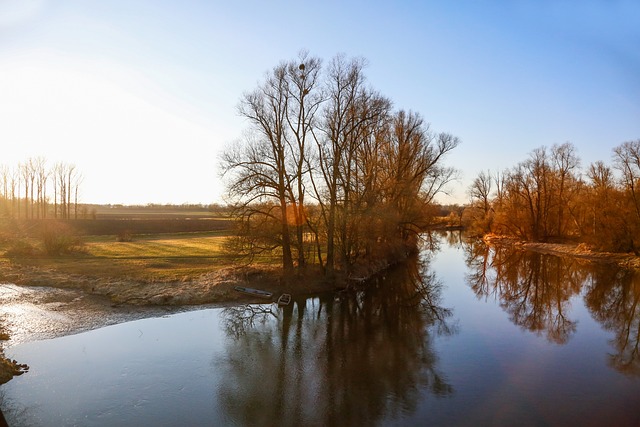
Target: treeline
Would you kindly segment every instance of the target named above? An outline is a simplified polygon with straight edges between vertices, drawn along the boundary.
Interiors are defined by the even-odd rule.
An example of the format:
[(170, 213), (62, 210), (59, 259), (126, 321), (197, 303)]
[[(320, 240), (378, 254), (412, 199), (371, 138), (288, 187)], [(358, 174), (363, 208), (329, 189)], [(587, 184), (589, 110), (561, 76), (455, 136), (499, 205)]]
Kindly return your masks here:
[(393, 261), (416, 249), (418, 234), (431, 220), (433, 198), (454, 175), (454, 169), (443, 166), (443, 156), (459, 144), (458, 138), (446, 133), (432, 133), (419, 113), (394, 109), (390, 100), (366, 84), (363, 59), (336, 56), (324, 67), (320, 59), (302, 52), (297, 59), (280, 63), (270, 71), (254, 90), (242, 95), (238, 111), (249, 125), (244, 138), (222, 155), (222, 167), (239, 226), (236, 250), (252, 255), (267, 251), (281, 251), (284, 271), (289, 273), (312, 262), (320, 265), (329, 277), (338, 269), (349, 272), (357, 266)]
[(613, 149), (613, 164), (608, 165), (601, 161), (590, 164), (584, 171), (580, 167), (580, 160), (574, 146), (568, 143), (535, 149), (528, 158), (512, 168), (499, 173), (481, 172), (474, 180), (469, 190), (471, 203), (465, 214), (465, 222), (475, 234), (494, 233), (513, 236), (524, 240), (545, 242), (571, 239), (589, 244), (600, 250), (640, 253), (640, 139), (623, 143)]
[(14, 166), (0, 165), (0, 215), (14, 219), (34, 219), (57, 218), (66, 219), (77, 218), (79, 211), (78, 206), (79, 188), (82, 181), (82, 175), (73, 164), (59, 162), (50, 167), (42, 156), (28, 159)]
[(219, 216), (220, 217), (226, 217), (230, 215), (231, 208), (225, 204), (215, 203), (208, 204), (196, 203), (172, 204), (160, 204), (150, 203), (142, 205), (106, 204), (83, 204), (81, 210), (85, 209), (91, 213), (91, 217), (99, 219), (110, 218), (146, 218), (151, 216), (172, 218), (177, 217), (191, 218)]

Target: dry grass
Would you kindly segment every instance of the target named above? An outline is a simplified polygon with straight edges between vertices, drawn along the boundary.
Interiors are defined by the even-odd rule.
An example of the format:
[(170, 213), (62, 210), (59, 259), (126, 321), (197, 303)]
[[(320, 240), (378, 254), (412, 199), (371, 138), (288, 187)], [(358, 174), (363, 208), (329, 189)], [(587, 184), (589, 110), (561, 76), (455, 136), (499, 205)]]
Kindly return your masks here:
[[(191, 280), (203, 274), (238, 264), (238, 260), (223, 249), (224, 242), (228, 236), (228, 232), (213, 232), (164, 234), (137, 236), (130, 242), (117, 242), (114, 236), (92, 236), (85, 238), (84, 253), (55, 257), (47, 257), (43, 256), (12, 258), (11, 263), (15, 265), (34, 267), (66, 274), (74, 274), (91, 277), (127, 279), (146, 282), (181, 281)], [(271, 263), (276, 262), (276, 258), (266, 259), (261, 262)]]

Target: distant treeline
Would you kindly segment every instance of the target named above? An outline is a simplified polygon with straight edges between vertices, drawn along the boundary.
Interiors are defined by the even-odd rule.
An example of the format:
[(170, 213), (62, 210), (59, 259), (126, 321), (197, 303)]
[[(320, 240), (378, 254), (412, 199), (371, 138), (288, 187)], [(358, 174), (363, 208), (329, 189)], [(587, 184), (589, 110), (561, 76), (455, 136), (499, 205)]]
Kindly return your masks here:
[(43, 157), (35, 157), (26, 160), (14, 166), (0, 165), (0, 216), (7, 218), (42, 219), (53, 217), (62, 219), (77, 218), (80, 212), (78, 203), (79, 187), (82, 181), (82, 175), (77, 169), (75, 165), (62, 162), (49, 166)]
[(210, 204), (156, 204), (134, 205), (110, 204), (103, 205), (93, 204), (86, 204), (82, 206), (86, 211), (90, 212), (90, 217), (96, 219), (113, 219), (120, 218), (124, 219), (133, 218), (143, 219), (160, 218), (189, 218), (212, 217), (226, 217), (230, 215), (231, 209), (229, 206), (216, 203)]
[(600, 160), (581, 169), (575, 146), (570, 143), (538, 148), (529, 154), (529, 158), (502, 172), (481, 172), (475, 179), (469, 190), (471, 204), (464, 214), (464, 220), (470, 231), (478, 234), (495, 233), (532, 241), (563, 241), (569, 239), (589, 244), (600, 250), (640, 253), (640, 139), (623, 143), (613, 149), (613, 163), (611, 167)]

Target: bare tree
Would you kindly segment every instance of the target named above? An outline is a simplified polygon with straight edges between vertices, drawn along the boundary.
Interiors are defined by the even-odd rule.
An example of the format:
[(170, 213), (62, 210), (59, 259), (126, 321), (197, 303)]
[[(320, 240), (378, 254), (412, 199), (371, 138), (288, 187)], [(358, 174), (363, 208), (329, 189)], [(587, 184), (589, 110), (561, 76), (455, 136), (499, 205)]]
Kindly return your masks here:
[[(24, 187), (24, 215), (25, 219), (29, 218), (30, 210), (31, 212), (31, 216), (33, 216), (33, 213), (30, 207), (32, 200), (33, 193), (32, 186), (34, 175), (31, 159), (19, 164), (21, 181)], [(30, 195), (30, 189), (31, 191), (31, 198)]]
[(481, 171), (473, 181), (468, 191), (470, 199), (470, 204), (472, 211), (471, 226), (476, 233), (484, 234), (491, 231), (492, 221), (491, 209), (492, 201), (492, 194), (494, 179), (489, 171)]
[(516, 235), (522, 238), (537, 241), (545, 239), (547, 235), (548, 218), (551, 204), (551, 193), (549, 189), (549, 178), (551, 174), (546, 148), (542, 147), (534, 150), (526, 161), (520, 163), (514, 168), (503, 173), (504, 183), (501, 200), (500, 211), (496, 218), (496, 226), (501, 233)]
[(293, 61), (289, 62), (286, 67), (288, 86), (286, 120), (289, 130), (285, 135), (291, 157), (291, 174), (287, 174), (289, 181), (288, 185), (295, 221), (294, 225), (297, 244), (298, 264), (301, 267), (305, 265), (304, 234), (305, 225), (308, 224), (305, 210), (306, 180), (311, 171), (311, 167), (309, 163), (311, 144), (315, 139), (313, 130), (316, 125), (316, 115), (324, 98), (319, 87), (321, 67), (321, 59), (309, 57), (308, 52), (304, 51), (299, 54), (297, 63)]
[(9, 186), (10, 168), (6, 165), (4, 164), (0, 166), (0, 178), (2, 182), (2, 197), (6, 199), (10, 198), (9, 197), (9, 191), (8, 193)]
[(577, 180), (574, 172), (579, 166), (580, 162), (573, 144), (569, 143), (565, 143), (560, 145), (554, 145), (551, 150), (551, 160), (555, 174), (555, 181), (557, 205), (556, 204), (557, 228), (556, 232), (559, 237), (565, 237), (567, 233), (567, 226), (565, 214), (565, 208), (571, 209), (573, 205), (572, 200), (578, 187), (575, 184)]
[(20, 217), (20, 205), (19, 201), (20, 187), (20, 173), (18, 168), (14, 167), (10, 173), (10, 182), (11, 204), (11, 218)]
[(281, 63), (270, 72), (256, 90), (244, 94), (238, 108), (239, 114), (248, 121), (250, 128), (244, 143), (224, 153), (222, 159), (222, 169), (225, 174), (233, 174), (229, 187), (230, 194), (237, 199), (243, 216), (262, 205), (266, 207), (273, 202), (278, 208), (276, 212), (269, 208), (263, 213), (280, 222), (280, 240), (282, 251), (282, 265), (287, 275), (293, 271), (293, 264), (289, 225), (289, 202), (291, 193), (290, 182), (287, 169), (291, 156), (285, 134), (287, 130), (288, 89), (287, 72), (287, 64)]
[(2, 192), (2, 202), (4, 210), (6, 215), (10, 215), (10, 195), (9, 191), (10, 183), (11, 170), (7, 165), (3, 164), (4, 165), (0, 165), (0, 177)]
[(638, 185), (640, 181), (640, 139), (633, 141), (628, 141), (614, 148), (614, 165), (622, 173), (622, 182), (625, 190), (629, 195), (637, 217), (640, 221), (640, 197)]
[(472, 202), (476, 202), (480, 205), (485, 216), (488, 214), (491, 207), (491, 196), (493, 179), (489, 171), (481, 171), (472, 183), (469, 192)]
[(74, 219), (78, 219), (78, 214), (79, 210), (78, 206), (79, 200), (79, 191), (80, 185), (84, 179), (83, 175), (78, 171), (75, 171), (74, 176), (73, 188), (74, 198)]
[(50, 173), (46, 167), (46, 160), (42, 157), (36, 157), (32, 162), (34, 170), (36, 193), (36, 202), (37, 218), (46, 218), (47, 214), (47, 202), (46, 193), (47, 183)]
[(640, 228), (638, 225), (640, 222), (640, 190), (637, 185), (640, 181), (640, 139), (638, 140), (628, 141), (614, 148), (614, 166), (620, 171), (622, 178), (622, 191), (625, 198), (625, 205), (622, 210), (621, 214), (626, 216), (627, 232), (630, 239), (629, 248), (636, 253), (640, 253), (637, 247), (637, 243), (640, 238)]
[[(322, 74), (321, 61), (302, 52), (296, 60), (282, 63), (268, 73), (257, 89), (242, 96), (238, 113), (248, 121), (249, 128), (243, 140), (222, 155), (222, 169), (228, 181), (228, 190), (237, 207), (239, 230), (242, 238), (236, 241), (256, 251), (281, 249), (283, 270), (288, 274), (294, 269), (294, 250), (298, 267), (303, 267), (308, 260), (309, 236), (313, 236), (318, 261), (328, 276), (332, 276), (337, 268), (347, 270), (360, 259), (393, 257), (390, 247), (402, 247), (403, 251), (416, 242), (416, 235), (427, 223), (429, 207), (434, 197), (454, 177), (454, 170), (443, 165), (443, 157), (460, 143), (458, 139), (446, 133), (433, 134), (418, 113), (401, 111), (392, 114), (392, 101), (365, 85), (364, 60), (335, 56)], [(326, 260), (321, 256), (326, 247)], [(308, 206), (309, 198), (315, 202)], [(274, 223), (279, 231), (274, 233)]]
[[(361, 57), (348, 60), (342, 55), (338, 55), (329, 63), (326, 85), (327, 104), (324, 108), (322, 130), (325, 137), (318, 141), (319, 164), (325, 190), (328, 194), (328, 201), (323, 205), (323, 216), (327, 231), (327, 248), (326, 269), (328, 275), (332, 276), (336, 262), (336, 233), (340, 233), (341, 240), (346, 240), (346, 212), (339, 212), (340, 207), (348, 206), (350, 194), (350, 173), (356, 152), (359, 133), (364, 130), (364, 125), (370, 117), (366, 114), (367, 108), (366, 101), (375, 95), (366, 91), (363, 69), (366, 63)], [(342, 258), (346, 257), (346, 245), (343, 244)]]
[(74, 187), (78, 187), (81, 180), (81, 176), (75, 165), (60, 162), (55, 165), (53, 170), (54, 182), (54, 213), (55, 218), (58, 211), (61, 219), (70, 219), (71, 217), (72, 197), (75, 192)]
[(397, 211), (399, 219), (398, 230), (403, 241), (423, 230), (427, 226), (430, 219), (427, 213), (427, 207), (433, 202), (433, 198), (441, 191), (454, 175), (455, 170), (443, 166), (443, 157), (460, 143), (457, 138), (445, 133), (433, 135), (419, 114), (400, 110), (393, 118), (391, 133), (392, 139), (391, 150), (388, 155), (390, 159), (389, 168), (394, 174), (391, 182), (392, 194), (391, 199), (393, 208)]
[(601, 161), (597, 161), (589, 166), (586, 174), (588, 179), (587, 191), (581, 198), (587, 212), (585, 220), (580, 224), (582, 235), (587, 241), (600, 249), (609, 251), (614, 250), (629, 250), (630, 236), (629, 228), (626, 219), (629, 215), (625, 214), (623, 193), (617, 188), (612, 169)]

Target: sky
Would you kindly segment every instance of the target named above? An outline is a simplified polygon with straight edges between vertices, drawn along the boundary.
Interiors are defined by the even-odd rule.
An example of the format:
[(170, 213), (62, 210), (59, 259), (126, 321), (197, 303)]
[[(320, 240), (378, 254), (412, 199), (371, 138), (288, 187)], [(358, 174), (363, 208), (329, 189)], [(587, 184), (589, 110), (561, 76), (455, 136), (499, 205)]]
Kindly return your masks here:
[(536, 147), (573, 142), (584, 167), (599, 159), (611, 165), (612, 149), (626, 141), (640, 139), (640, 1), (601, 0), (425, 1), (309, 1), (83, 0), (0, 0), (0, 164), (14, 166), (33, 157), (44, 157), (50, 166), (59, 161), (75, 165), (82, 175), (80, 202), (123, 204), (224, 202), (224, 186), (218, 168), (220, 152), (238, 142), (247, 126), (236, 109), (242, 93), (253, 90), (269, 70), (282, 61), (296, 58), (301, 48), (327, 62), (338, 53), (367, 58), (367, 83), (392, 100), (395, 108), (419, 112), (434, 132), (449, 132), (463, 141), (445, 160), (459, 171), (459, 178), (439, 200), (443, 203), (466, 203), (468, 186), (480, 171), (501, 171), (525, 160)]

